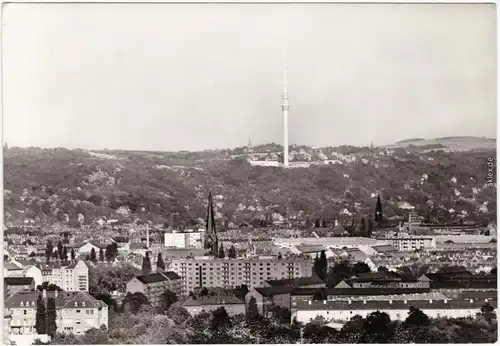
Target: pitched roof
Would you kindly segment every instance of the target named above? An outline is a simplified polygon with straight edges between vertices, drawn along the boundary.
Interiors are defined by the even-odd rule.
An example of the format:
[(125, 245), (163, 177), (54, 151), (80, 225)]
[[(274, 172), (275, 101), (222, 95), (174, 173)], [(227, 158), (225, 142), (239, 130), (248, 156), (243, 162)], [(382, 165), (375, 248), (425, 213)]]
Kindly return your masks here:
[(296, 249), (302, 253), (315, 253), (325, 251), (326, 249), (324, 246), (320, 245), (298, 245), (297, 244)]
[(171, 280), (177, 280), (182, 278), (176, 273), (172, 271), (168, 271), (166, 272), (162, 272), (161, 274)]
[(118, 236), (114, 236), (116, 237), (111, 237), (112, 240), (118, 243), (127, 243), (131, 240), (130, 239), (129, 237)]
[(291, 296), (312, 296), (316, 293), (321, 292), (325, 292), (327, 296), (367, 296), (390, 295), (415, 294), (424, 293), (430, 292), (430, 288), (376, 288), (326, 288), (328, 289), (320, 288), (295, 288), (291, 290)]
[(312, 276), (310, 277), (303, 277), (292, 279), (270, 280), (266, 281), (267, 283), (273, 287), (282, 286), (287, 286), (298, 287), (302, 285), (312, 285), (323, 284), (324, 286), (325, 282), (322, 279), (316, 276)]
[[(478, 309), (482, 307), (485, 301), (474, 301), (442, 300), (413, 300), (405, 301), (398, 300), (388, 303), (387, 301), (369, 300), (364, 301), (353, 301), (349, 302), (343, 301), (318, 301), (304, 302), (297, 302), (293, 304), (293, 309), (302, 310), (374, 310), (372, 311), (378, 310), (382, 311), (387, 310), (406, 310), (412, 307), (423, 309), (464, 309), (471, 308)], [(496, 299), (489, 302), (495, 309), (497, 305)]]
[(195, 299), (189, 299), (183, 302), (182, 306), (186, 307), (187, 306), (193, 306), (216, 305), (233, 305), (238, 304), (245, 305), (244, 301), (241, 300), (233, 296), (216, 296), (214, 297), (209, 297), (193, 300)]
[(14, 263), (10, 262), (4, 264), (4, 268), (8, 270), (21, 270), (23, 269)]
[(159, 273), (152, 273), (154, 274), (150, 274), (138, 276), (136, 278), (140, 281), (145, 284), (160, 282), (164, 281), (168, 281), (168, 278), (165, 276)]
[[(60, 309), (61, 308), (67, 309), (72, 308), (76, 309), (85, 307), (88, 308), (93, 308), (108, 307), (105, 303), (92, 297), (88, 292), (69, 292), (65, 291), (59, 292), (49, 291), (47, 293), (47, 297), (54, 298), (56, 303), (56, 308)], [(36, 303), (38, 296), (42, 294), (42, 292), (36, 291), (25, 291), (23, 292), (18, 292), (5, 301), (5, 306), (9, 308), (20, 308), (22, 303), (24, 307), (29, 307), (36, 308)]]
[(296, 288), (289, 286), (276, 286), (272, 287), (258, 287), (253, 289), (262, 295), (262, 296), (269, 297), (280, 294), (289, 294)]
[(4, 279), (4, 283), (9, 286), (25, 285), (29, 285), (33, 283), (34, 283), (34, 279), (31, 277), (5, 277)]

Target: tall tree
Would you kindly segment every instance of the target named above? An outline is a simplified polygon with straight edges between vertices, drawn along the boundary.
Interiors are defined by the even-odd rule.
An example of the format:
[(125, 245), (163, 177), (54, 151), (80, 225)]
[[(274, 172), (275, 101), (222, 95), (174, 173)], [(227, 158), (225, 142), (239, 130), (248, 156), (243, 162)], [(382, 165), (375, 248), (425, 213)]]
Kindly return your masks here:
[(58, 250), (54, 250), (53, 254), (52, 252), (53, 259), (58, 260), (60, 258), (59, 255)]
[(382, 204), (380, 199), (380, 195), (378, 195), (376, 204), (375, 213), (375, 220), (377, 223), (381, 223), (383, 220), (383, 215)]
[(367, 228), (366, 225), (366, 221), (364, 217), (362, 217), (360, 221), (359, 228), (361, 236), (363, 236), (364, 237), (366, 233)]
[(237, 258), (236, 250), (234, 246), (235, 245), (231, 245), (231, 246), (228, 250), (228, 258)]
[(320, 225), (320, 221), (321, 220), (317, 219), (315, 221), (315, 228), (320, 228), (321, 224)]
[(369, 218), (368, 221), (368, 225), (367, 232), (366, 236), (369, 238), (371, 238), (374, 226), (373, 228), (373, 222), (371, 218)]
[(104, 262), (104, 253), (102, 248), (100, 248), (99, 253), (99, 262)]
[(46, 261), (49, 262), (52, 256), (53, 249), (53, 245), (51, 240), (48, 240), (46, 244), (46, 251), (45, 249)]
[(163, 261), (161, 252), (158, 254), (156, 266), (157, 268), (157, 272), (164, 271), (165, 271), (165, 262)]
[(160, 307), (159, 305), (160, 310), (162, 313), (168, 310), (172, 304), (173, 304), (178, 301), (178, 299), (177, 295), (173, 292), (167, 289), (161, 294), (159, 298), (160, 302)]
[(221, 259), (225, 258), (225, 251), (223, 245), (223, 243), (221, 242), (219, 247), (218, 258), (222, 258)]
[(97, 258), (95, 249), (93, 248), (92, 247), (90, 254), (90, 261), (95, 262), (93, 263), (97, 262)]
[(57, 247), (57, 251), (59, 255), (60, 260), (62, 261), (66, 260), (63, 257), (64, 254), (63, 251), (64, 248), (61, 240), (59, 240)]
[(325, 280), (327, 275), (328, 265), (328, 261), (327, 259), (325, 250), (322, 250), (319, 259), (319, 271), (318, 276), (323, 280)]
[(258, 310), (256, 298), (252, 296), (249, 301), (246, 313), (248, 321), (256, 321), (259, 317), (259, 312)]
[(406, 319), (402, 324), (403, 328), (418, 327), (428, 327), (430, 324), (430, 318), (421, 310), (412, 306), (411, 306), (409, 310), (408, 316)]
[(151, 266), (151, 262), (149, 256), (149, 252), (146, 252), (146, 256), (143, 258), (142, 267), (142, 274), (145, 275), (150, 274), (152, 270)]
[(47, 332), (47, 323), (46, 314), (45, 303), (42, 297), (42, 295), (38, 295), (37, 304), (35, 325), (35, 329), (38, 335), (39, 334), (46, 334)]
[(76, 257), (76, 255), (73, 248), (71, 250), (71, 260), (74, 261)]
[(325, 228), (329, 227), (328, 226), (327, 222), (324, 218), (322, 222), (322, 227)]
[(56, 310), (56, 306), (55, 299), (53, 298), (48, 298), (47, 302), (47, 306), (46, 317), (47, 318), (46, 325), (47, 334), (53, 337), (55, 336), (57, 328), (56, 319), (57, 315)]
[(63, 251), (62, 259), (63, 261), (67, 261), (68, 259), (68, 251), (66, 246), (64, 246)]

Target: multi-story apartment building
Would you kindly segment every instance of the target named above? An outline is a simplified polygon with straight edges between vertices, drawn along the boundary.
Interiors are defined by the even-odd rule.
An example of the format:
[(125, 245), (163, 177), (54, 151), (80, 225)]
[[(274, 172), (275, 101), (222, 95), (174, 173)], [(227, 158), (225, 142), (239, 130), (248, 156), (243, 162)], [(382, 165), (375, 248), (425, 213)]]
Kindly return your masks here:
[(270, 256), (264, 256), (253, 258), (241, 258), (235, 259), (231, 258), (219, 259), (206, 256), (201, 257), (187, 258), (179, 259), (175, 258), (170, 261), (169, 269), (175, 272), (182, 277), (183, 290), (183, 294), (187, 294), (192, 291), (197, 287), (217, 287), (230, 288), (244, 284), (250, 288), (262, 286), (266, 280), (290, 279), (302, 277), (310, 277), (312, 274), (312, 260), (308, 258), (297, 257), (280, 259)]
[(393, 238), (389, 238), (383, 239), (389, 241), (392, 245), (400, 251), (413, 251), (423, 249), (436, 248), (436, 241), (434, 237), (426, 236), (401, 236)]
[(178, 296), (182, 295), (182, 282), (181, 277), (174, 272), (163, 272), (161, 273), (157, 273), (139, 276), (132, 279), (127, 283), (127, 293), (134, 293), (139, 292), (144, 294), (148, 299), (152, 306), (158, 306), (160, 303), (160, 297), (166, 290), (170, 290)]
[(108, 306), (103, 302), (94, 298), (86, 292), (59, 292), (57, 291), (40, 293), (36, 291), (30, 292), (18, 292), (5, 301), (5, 306), (11, 316), (7, 334), (24, 335), (36, 334), (35, 323), (36, 325), (36, 318), (37, 300), (39, 295), (43, 296), (45, 303), (49, 297), (54, 298), (56, 305), (56, 315), (57, 332), (64, 333), (82, 334), (87, 330), (93, 328), (99, 328), (104, 325), (108, 328)]
[(25, 271), (24, 276), (33, 278), (36, 286), (40, 285), (44, 282), (52, 283), (55, 284), (65, 291), (88, 291), (89, 287), (89, 269), (85, 262), (80, 260), (81, 261), (64, 264), (56, 264), (48, 266), (31, 266)]

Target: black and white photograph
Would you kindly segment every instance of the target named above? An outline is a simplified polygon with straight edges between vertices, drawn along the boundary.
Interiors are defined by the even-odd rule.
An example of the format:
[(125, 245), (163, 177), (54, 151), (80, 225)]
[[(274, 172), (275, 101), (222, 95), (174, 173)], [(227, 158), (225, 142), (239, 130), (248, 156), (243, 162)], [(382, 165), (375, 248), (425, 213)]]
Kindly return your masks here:
[(496, 5), (492, 3), (247, 2), (59, 3), (13, 2), (2, 5), (2, 54), (3, 260), (3, 345), (220, 344), (334, 344), (495, 343), (497, 339), (497, 51)]

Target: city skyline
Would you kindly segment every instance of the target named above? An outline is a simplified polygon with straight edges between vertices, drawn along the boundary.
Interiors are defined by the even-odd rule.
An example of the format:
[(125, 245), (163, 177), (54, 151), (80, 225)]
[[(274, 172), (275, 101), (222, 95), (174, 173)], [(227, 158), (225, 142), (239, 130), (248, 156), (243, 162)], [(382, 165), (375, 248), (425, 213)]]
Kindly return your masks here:
[[(11, 146), (24, 146), (167, 151), (244, 147), (250, 137), (254, 144), (283, 142), (282, 94), (283, 90), (283, 52), (287, 51), (288, 87), (291, 109), (289, 117), (289, 143), (318, 147), (342, 145), (387, 145), (400, 140), (419, 137), (474, 136), (496, 137), (496, 87), (495, 10), (491, 5), (401, 5), (297, 4), (293, 6), (256, 4), (222, 5), (167, 4), (161, 5), (42, 5), (10, 4), (4, 14), (4, 141)], [(111, 10), (114, 18), (107, 20)]]

